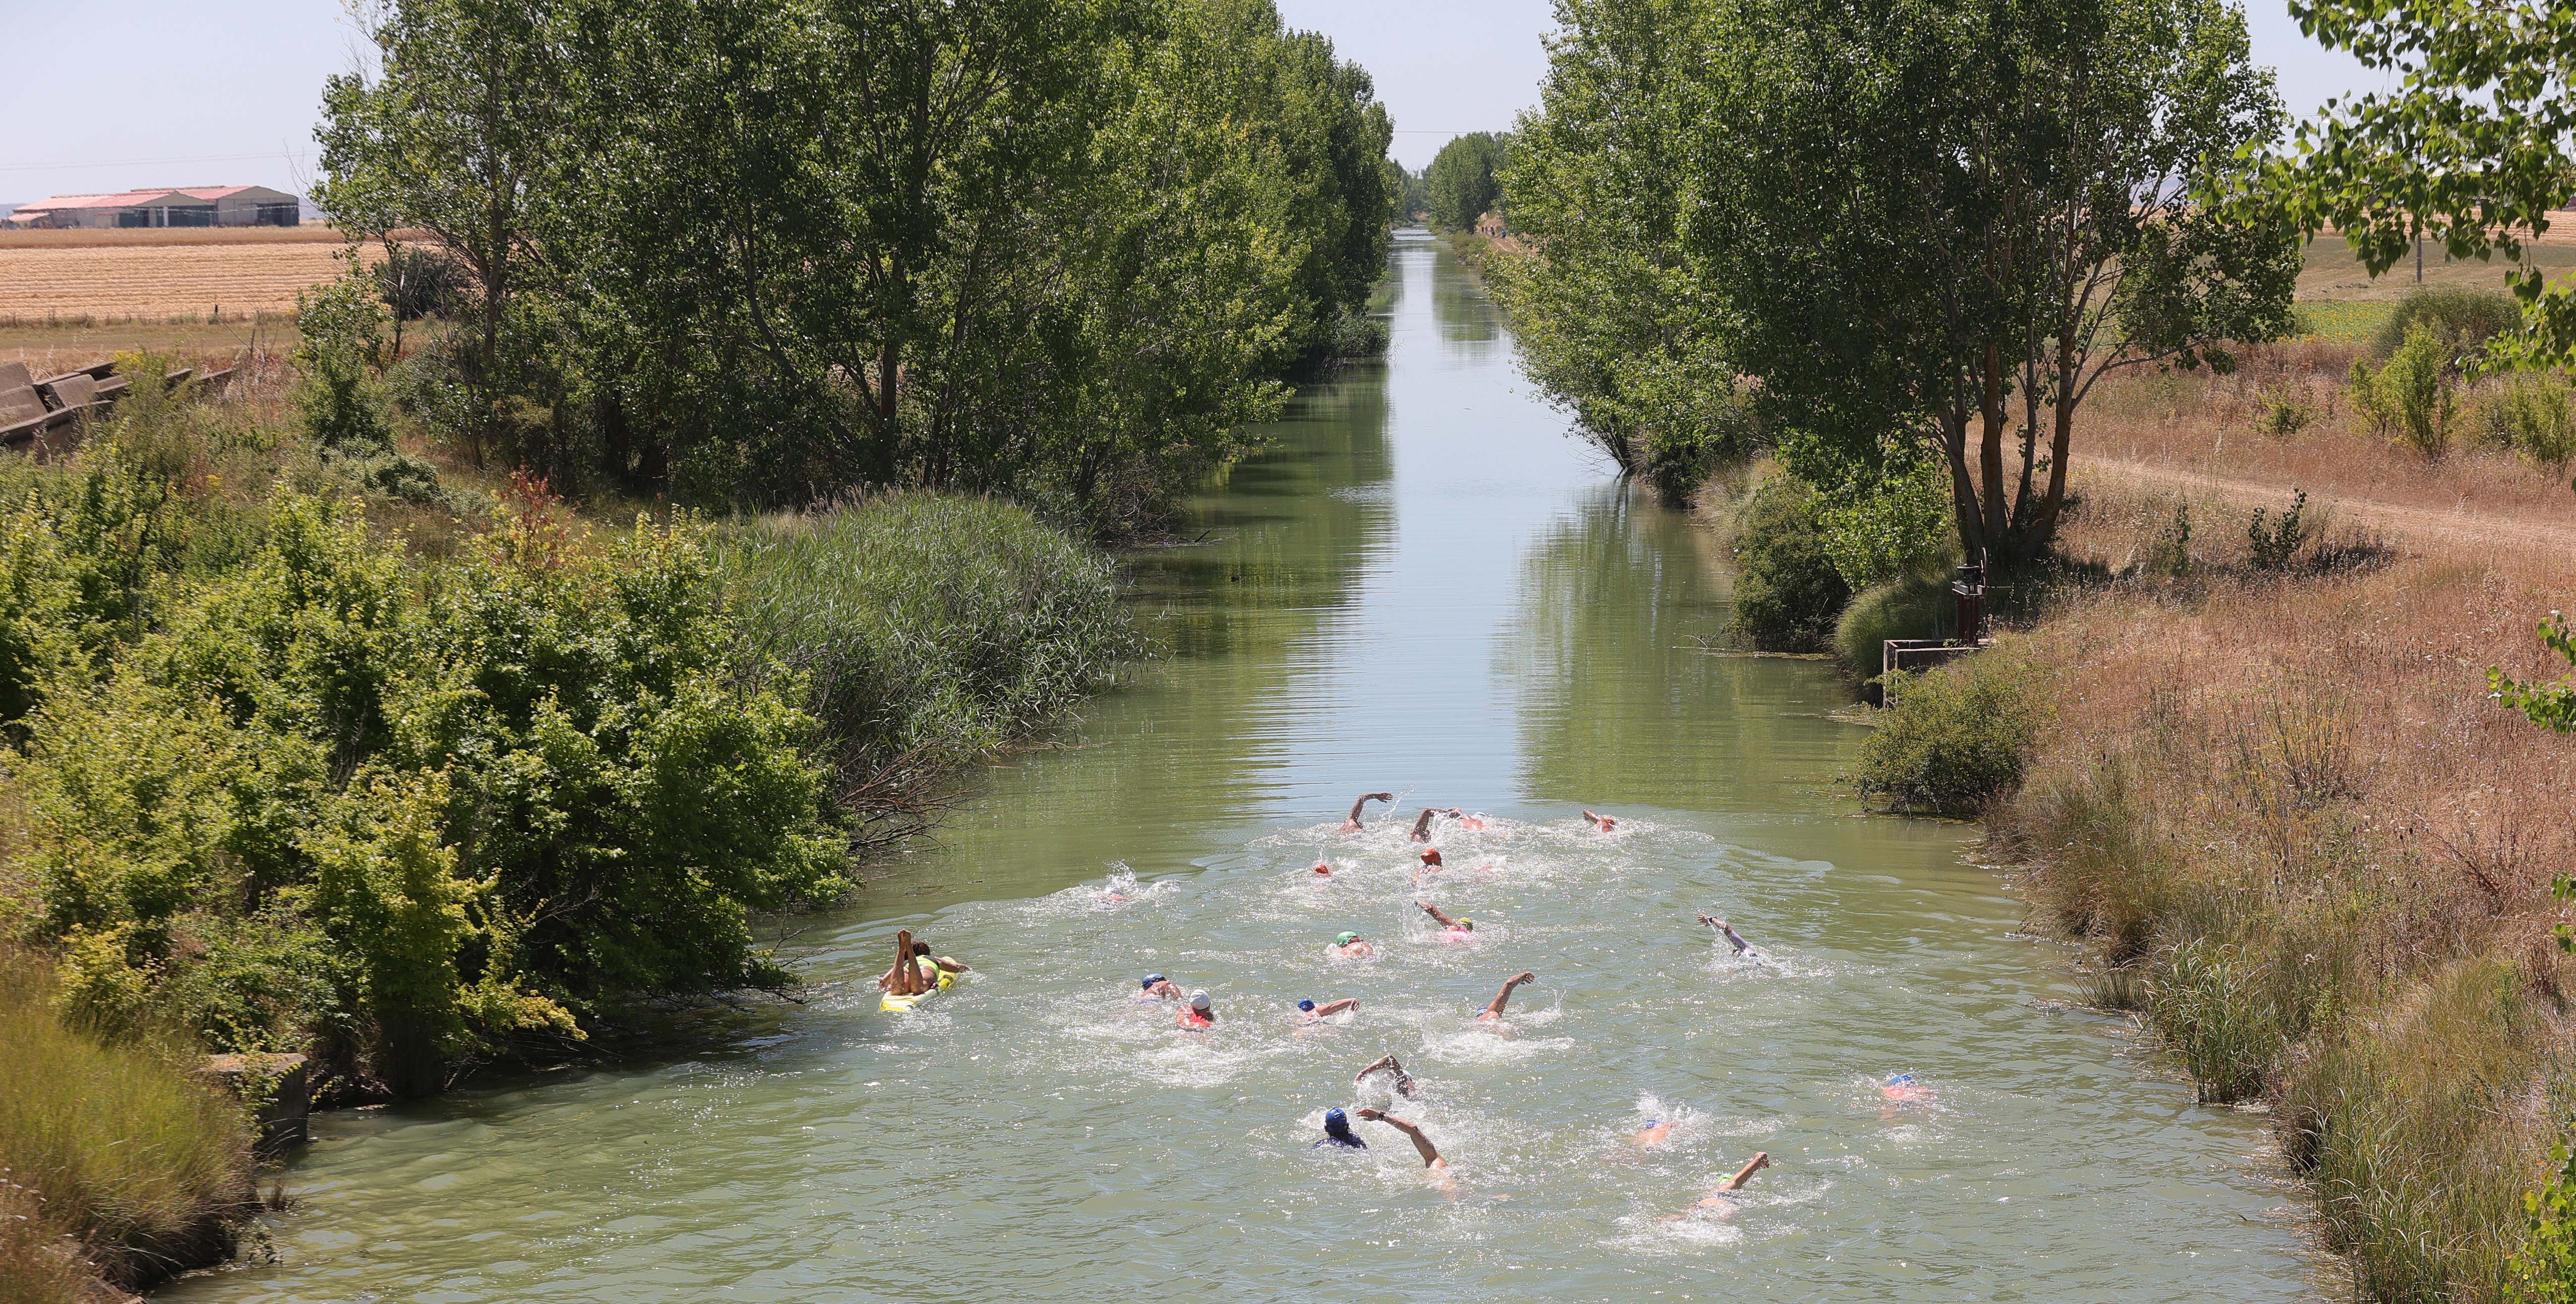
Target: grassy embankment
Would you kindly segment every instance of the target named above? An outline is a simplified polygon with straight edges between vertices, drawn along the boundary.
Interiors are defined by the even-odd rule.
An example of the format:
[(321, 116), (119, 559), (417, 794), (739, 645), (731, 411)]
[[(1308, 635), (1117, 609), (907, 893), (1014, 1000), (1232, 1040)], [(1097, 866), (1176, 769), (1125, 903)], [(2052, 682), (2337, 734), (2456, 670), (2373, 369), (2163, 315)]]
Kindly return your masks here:
[[(2100, 1005), (2134, 1012), (2210, 1102), (2265, 1105), (2284, 1153), (2312, 1187), (2323, 1243), (2349, 1262), (2355, 1294), (2371, 1300), (2498, 1301), (2525, 1224), (2522, 1205), (2576, 1102), (2567, 961), (2551, 942), (2550, 876), (2576, 863), (2565, 794), (2576, 789), (2576, 743), (2490, 700), (2487, 667), (2528, 681), (2566, 673), (2533, 628), (2571, 589), (2568, 469), (2478, 441), (2478, 413), (2506, 384), (2480, 381), (2459, 396), (2456, 440), (2439, 458), (2399, 445), (2358, 417), (2342, 378), (2370, 325), (2333, 339), (2255, 349), (2237, 376), (2135, 377), (2104, 394), (2088, 416), (2075, 482), (2083, 498), (2060, 543), (2066, 564), (1996, 651), (1915, 684), (1867, 748), (1863, 785), (1905, 805), (1987, 815), (1990, 848), (2018, 865), (2039, 920), (2088, 944), (2087, 980)], [(2313, 495), (2286, 556), (2277, 526), (2295, 488)], [(2295, 430), (2263, 419), (2286, 397), (2309, 409)], [(2254, 506), (2269, 508), (2265, 543), (2248, 528)]]
[(880, 497), (749, 523), (636, 525), (444, 464), (417, 439), (401, 452), (322, 443), (304, 433), (284, 369), (270, 365), (214, 405), (131, 397), (74, 459), (46, 466), (0, 457), (0, 767), (0, 944), (30, 961), (8, 975), (5, 1043), (27, 1056), (0, 1078), (0, 1169), (41, 1216), (8, 1223), (0, 1264), (16, 1299), (71, 1300), (91, 1277), (127, 1285), (224, 1250), (251, 1191), (242, 1115), (181, 1072), (203, 1050), (304, 1050), (341, 1097), (429, 1090), (492, 1057), (563, 1053), (635, 998), (785, 981), (756, 940), (757, 912), (825, 899), (855, 882), (853, 852), (918, 824), (961, 766), (1097, 688), (1135, 647), (1105, 558), (1007, 503), (923, 495)]

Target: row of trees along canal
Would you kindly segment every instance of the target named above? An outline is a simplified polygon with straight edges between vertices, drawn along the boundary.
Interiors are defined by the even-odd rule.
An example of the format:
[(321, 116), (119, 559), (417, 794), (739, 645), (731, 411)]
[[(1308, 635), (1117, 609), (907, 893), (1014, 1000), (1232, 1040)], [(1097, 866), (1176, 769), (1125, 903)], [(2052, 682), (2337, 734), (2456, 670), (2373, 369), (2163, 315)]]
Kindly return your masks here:
[(465, 319), (427, 349), (404, 393), (474, 454), (544, 472), (559, 486), (599, 483), (734, 504), (806, 501), (860, 483), (1003, 492), (1107, 532), (1150, 521), (1178, 488), (1243, 452), (1246, 428), (1275, 412), (1298, 368), (1384, 347), (1365, 313), (1403, 177), (1384, 157), (1392, 126), (1366, 75), (1315, 34), (1286, 31), (1269, 0), (902, 0), (857, 6), (583, 0), (400, 0), (372, 28), (382, 66), (328, 84), (318, 202), (359, 239), (419, 232), (467, 272)]

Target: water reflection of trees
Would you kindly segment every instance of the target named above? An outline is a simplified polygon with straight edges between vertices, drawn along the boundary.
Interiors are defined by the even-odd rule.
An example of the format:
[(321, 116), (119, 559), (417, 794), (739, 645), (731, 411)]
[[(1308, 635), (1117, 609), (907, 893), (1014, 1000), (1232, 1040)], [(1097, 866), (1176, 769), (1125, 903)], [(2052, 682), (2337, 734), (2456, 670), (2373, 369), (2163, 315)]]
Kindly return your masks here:
[[(1173, 545), (1135, 550), (1126, 558), (1139, 620), (1168, 648), (1168, 657), (1137, 669), (1137, 683), (1088, 704), (1081, 727), (1065, 731), (1079, 752), (1036, 748), (1009, 759), (900, 871), (900, 888), (868, 903), (877, 910), (914, 911), (934, 900), (1046, 893), (1099, 874), (1114, 859), (1153, 874), (1206, 850), (1202, 821), (1219, 812), (1257, 813), (1277, 779), (1278, 749), (1246, 744), (1278, 732), (1264, 723), (1305, 691), (1295, 681), (1300, 674), (1330, 673), (1330, 661), (1305, 650), (1356, 605), (1359, 581), (1395, 532), (1384, 364), (1364, 364), (1302, 390), (1271, 434), (1270, 447), (1211, 483), (1190, 504)], [(1421, 286), (1418, 275), (1397, 291), (1397, 307)]]
[(1707, 809), (1793, 809), (1804, 804), (1786, 798), (1829, 782), (1843, 762), (1852, 727), (1816, 716), (1833, 698), (1830, 669), (1818, 662), (1711, 655), (1727, 615), (1722, 562), (1709, 532), (1679, 513), (1611, 484), (1588, 497), (1534, 541), (1525, 556), (1519, 618), (1497, 648), (1497, 673), (1516, 690), (1523, 789), (1533, 797)]

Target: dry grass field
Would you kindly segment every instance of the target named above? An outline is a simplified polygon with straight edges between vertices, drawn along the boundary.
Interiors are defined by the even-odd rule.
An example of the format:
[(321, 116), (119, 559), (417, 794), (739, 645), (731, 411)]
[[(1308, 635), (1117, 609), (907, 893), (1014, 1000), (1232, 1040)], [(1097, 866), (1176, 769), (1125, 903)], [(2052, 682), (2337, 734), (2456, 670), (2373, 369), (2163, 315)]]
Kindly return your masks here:
[[(344, 245), (336, 241), (290, 240), (205, 243), (23, 244), (21, 235), (0, 246), (0, 303), (17, 323), (74, 318), (162, 321), (182, 315), (204, 319), (294, 311), (297, 293), (341, 274)], [(113, 235), (121, 233), (35, 232), (26, 235)]]

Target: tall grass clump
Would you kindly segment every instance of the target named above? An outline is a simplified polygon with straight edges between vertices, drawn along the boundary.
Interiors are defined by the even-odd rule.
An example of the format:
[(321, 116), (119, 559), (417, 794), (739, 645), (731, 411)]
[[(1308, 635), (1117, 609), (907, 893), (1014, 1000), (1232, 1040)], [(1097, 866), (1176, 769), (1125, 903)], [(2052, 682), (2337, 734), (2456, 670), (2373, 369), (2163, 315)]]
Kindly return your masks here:
[(140, 1043), (111, 1044), (64, 1020), (46, 967), (25, 954), (0, 952), (0, 1041), (11, 1061), (0, 1077), (0, 1285), (14, 1301), (77, 1298), (51, 1292), (84, 1279), (83, 1257), (117, 1285), (140, 1288), (166, 1275), (172, 1262), (202, 1262), (208, 1242), (228, 1249), (238, 1221), (254, 1207), (249, 1132), (240, 1106), (211, 1085), (189, 1078), (177, 1051)]
[(735, 533), (721, 554), (729, 598), (749, 654), (802, 674), (807, 703), (847, 777), (874, 782), (888, 766), (933, 770), (1006, 743), (1112, 681), (1118, 667), (1142, 650), (1138, 635), (1119, 604), (1114, 567), (1106, 556), (1017, 506), (990, 498), (907, 492), (874, 497), (807, 514), (766, 518)]
[(1882, 725), (1863, 742), (1858, 773), (1860, 790), (1899, 811), (1971, 818), (2019, 785), (2049, 713), (2049, 677), (2015, 651), (2006, 647), (1906, 677), (1902, 686), (1890, 685), (1892, 706)]
[(1867, 588), (1852, 599), (1835, 624), (1834, 648), (1851, 675), (1865, 682), (1879, 678), (1884, 668), (1884, 643), (1889, 640), (1946, 638), (1954, 635), (1957, 622), (1956, 600), (1947, 581), (1935, 575), (1908, 575)]

